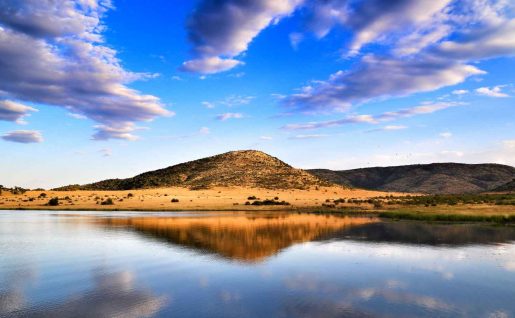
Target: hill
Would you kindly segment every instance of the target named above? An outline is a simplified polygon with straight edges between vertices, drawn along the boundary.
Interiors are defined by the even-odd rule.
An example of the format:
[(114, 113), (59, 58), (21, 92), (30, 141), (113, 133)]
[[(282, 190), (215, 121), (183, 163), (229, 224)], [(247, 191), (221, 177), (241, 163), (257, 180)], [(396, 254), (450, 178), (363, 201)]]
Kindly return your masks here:
[(209, 188), (219, 186), (225, 187), (234, 186), (253, 188), (282, 189), (305, 189), (316, 186), (329, 186), (334, 185), (302, 170), (294, 168), (278, 159), (260, 151), (248, 150), (229, 152), (172, 166), (166, 168), (148, 172), (126, 179), (111, 179), (85, 185), (74, 185), (62, 187), (54, 190), (123, 190), (170, 187), (187, 187), (193, 189)]
[(336, 171), (325, 169), (313, 169), (307, 171), (320, 178), (338, 184), (353, 187), (385, 191), (408, 192), (418, 193), (441, 194), (473, 193), (493, 190), (515, 179), (515, 168), (510, 166), (495, 164), (470, 164), (448, 163), (434, 163), (430, 164), (364, 168)]
[(497, 192), (514, 192), (515, 190), (515, 177), (514, 179), (492, 190), (492, 191)]

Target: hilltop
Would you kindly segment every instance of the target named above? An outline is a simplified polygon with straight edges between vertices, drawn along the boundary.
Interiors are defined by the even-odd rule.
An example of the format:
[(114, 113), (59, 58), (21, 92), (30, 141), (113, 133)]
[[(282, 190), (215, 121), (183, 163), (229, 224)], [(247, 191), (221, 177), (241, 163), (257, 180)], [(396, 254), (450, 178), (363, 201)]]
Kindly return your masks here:
[(510, 166), (497, 164), (471, 164), (449, 163), (434, 163), (432, 164), (424, 164), (386, 167), (377, 167), (335, 171), (326, 169), (313, 169), (307, 171), (320, 178), (330, 182), (346, 186), (385, 191), (408, 192), (417, 193), (440, 194), (472, 193), (496, 190), (496, 188), (505, 185), (509, 187), (507, 183), (515, 179), (515, 168)]
[(294, 168), (280, 160), (261, 151), (249, 150), (229, 152), (201, 159), (183, 163), (157, 170), (143, 173), (131, 178), (123, 179), (111, 179), (84, 185), (74, 185), (62, 187), (55, 190), (123, 190), (174, 187), (186, 187), (192, 189), (201, 189), (217, 187), (235, 187), (281, 189), (306, 189), (317, 186), (330, 186), (334, 185), (302, 170)]

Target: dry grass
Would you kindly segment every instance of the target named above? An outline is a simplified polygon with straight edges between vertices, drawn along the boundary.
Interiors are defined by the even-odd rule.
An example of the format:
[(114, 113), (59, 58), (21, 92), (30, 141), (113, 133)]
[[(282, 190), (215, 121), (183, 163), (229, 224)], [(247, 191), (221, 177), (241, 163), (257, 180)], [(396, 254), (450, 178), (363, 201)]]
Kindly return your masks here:
[[(5, 192), (0, 197), (0, 209), (38, 209), (79, 210), (275, 210), (320, 207), (326, 199), (349, 198), (363, 199), (392, 194), (400, 197), (404, 194), (352, 189), (347, 189), (340, 187), (323, 187), (306, 190), (293, 189), (289, 190), (274, 190), (258, 188), (216, 187), (208, 190), (192, 190), (185, 188), (171, 188), (136, 190), (118, 191), (29, 191), (22, 195), (13, 195)], [(258, 200), (273, 199), (277, 196), (280, 201), (290, 202), (290, 206), (250, 206), (245, 204), (250, 196), (255, 196)], [(59, 198), (59, 206), (47, 206), (49, 199), (55, 197)], [(108, 198), (112, 198), (114, 205), (100, 205)], [(41, 193), (47, 194), (44, 198), (40, 197)], [(180, 202), (170, 202), (177, 198)]]

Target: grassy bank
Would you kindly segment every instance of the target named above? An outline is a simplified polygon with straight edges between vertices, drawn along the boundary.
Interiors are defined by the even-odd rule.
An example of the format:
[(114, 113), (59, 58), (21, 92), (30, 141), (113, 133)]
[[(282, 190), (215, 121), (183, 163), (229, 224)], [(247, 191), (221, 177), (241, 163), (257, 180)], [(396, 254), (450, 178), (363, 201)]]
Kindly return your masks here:
[(378, 217), (399, 220), (415, 220), (419, 221), (442, 222), (486, 222), (500, 224), (515, 224), (515, 215), (491, 215), (469, 214), (465, 214), (433, 213), (423, 213), (416, 211), (386, 211), (382, 212), (377, 212)]

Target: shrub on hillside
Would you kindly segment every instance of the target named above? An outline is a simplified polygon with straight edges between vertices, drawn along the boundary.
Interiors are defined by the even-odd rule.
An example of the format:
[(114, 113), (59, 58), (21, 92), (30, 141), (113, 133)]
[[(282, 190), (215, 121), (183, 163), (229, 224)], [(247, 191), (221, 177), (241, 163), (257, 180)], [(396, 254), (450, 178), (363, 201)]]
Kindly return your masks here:
[(51, 198), (48, 202), (47, 205), (52, 206), (58, 206), (59, 204), (59, 198), (57, 197), (53, 197), (55, 198)]
[(114, 203), (112, 199), (111, 198), (107, 198), (107, 199), (101, 202), (101, 205), (114, 205)]

